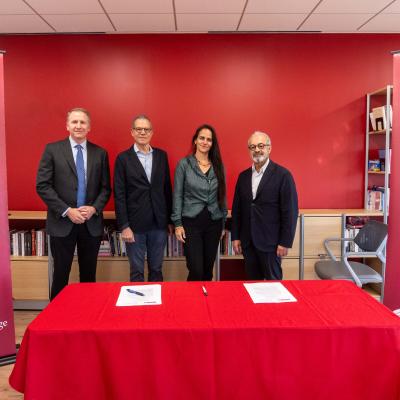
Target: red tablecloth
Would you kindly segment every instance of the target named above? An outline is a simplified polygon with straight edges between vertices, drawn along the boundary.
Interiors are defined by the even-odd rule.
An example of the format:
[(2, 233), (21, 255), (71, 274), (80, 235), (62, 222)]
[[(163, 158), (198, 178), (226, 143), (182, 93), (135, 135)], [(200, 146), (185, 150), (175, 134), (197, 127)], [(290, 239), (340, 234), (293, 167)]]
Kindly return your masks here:
[(15, 389), (25, 393), (26, 400), (69, 400), (182, 399), (223, 400), (227, 399), (314, 400), (400, 399), (400, 318), (351, 283), (338, 281), (284, 281), (283, 283), (298, 301), (294, 303), (268, 304), (253, 304), (241, 282), (207, 282), (208, 297), (204, 296), (199, 282), (171, 282), (162, 284), (162, 306), (115, 307), (122, 283), (73, 284), (69, 286), (28, 326), (9, 382)]

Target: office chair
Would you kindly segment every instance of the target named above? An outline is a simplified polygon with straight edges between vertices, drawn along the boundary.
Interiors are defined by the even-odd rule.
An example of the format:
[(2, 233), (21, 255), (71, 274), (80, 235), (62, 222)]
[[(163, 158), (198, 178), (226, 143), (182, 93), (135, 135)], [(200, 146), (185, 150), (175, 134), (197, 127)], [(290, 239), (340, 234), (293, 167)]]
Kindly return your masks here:
[[(315, 271), (318, 277), (322, 279), (340, 279), (349, 280), (355, 282), (359, 288), (368, 283), (383, 283), (384, 267), (386, 261), (385, 252), (387, 237), (387, 224), (372, 220), (365, 224), (354, 238), (329, 238), (324, 241), (324, 245), (331, 260), (322, 260), (315, 263)], [(336, 259), (331, 250), (328, 243), (333, 241), (352, 242), (357, 244), (361, 251), (354, 252), (344, 251), (340, 261)], [(367, 265), (361, 262), (349, 261), (348, 259), (354, 257), (369, 257), (372, 256), (378, 257), (383, 264), (382, 275)]]

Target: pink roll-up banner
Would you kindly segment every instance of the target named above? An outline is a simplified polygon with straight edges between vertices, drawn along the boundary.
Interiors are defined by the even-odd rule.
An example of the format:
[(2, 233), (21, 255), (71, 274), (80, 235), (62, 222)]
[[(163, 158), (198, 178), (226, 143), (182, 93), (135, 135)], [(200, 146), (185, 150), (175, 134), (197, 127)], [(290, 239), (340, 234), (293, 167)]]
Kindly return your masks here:
[(5, 129), (5, 114), (4, 91), (4, 66), (3, 62), (4, 52), (0, 52), (0, 365), (14, 356), (16, 351), (13, 312), (11, 275), (10, 262), (10, 247), (9, 238), (8, 215), (7, 180), (6, 167), (6, 152)]
[(386, 274), (385, 279), (384, 304), (394, 310), (400, 308), (400, 253), (399, 238), (400, 216), (400, 51), (393, 52), (393, 102), (392, 106), (393, 116), (393, 120), (391, 140), (391, 147), (392, 151), (391, 160), (390, 193), (388, 235)]

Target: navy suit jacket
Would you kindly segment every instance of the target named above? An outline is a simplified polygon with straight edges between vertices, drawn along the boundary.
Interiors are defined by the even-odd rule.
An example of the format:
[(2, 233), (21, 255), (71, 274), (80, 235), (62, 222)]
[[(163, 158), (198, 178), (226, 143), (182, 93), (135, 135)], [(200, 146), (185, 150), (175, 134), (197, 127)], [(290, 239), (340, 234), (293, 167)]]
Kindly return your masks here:
[(114, 186), (115, 208), (116, 216), (118, 225), (121, 230), (129, 226), (133, 232), (143, 233), (152, 228), (155, 221), (159, 229), (166, 229), (170, 219), (172, 204), (172, 194), (169, 165), (166, 152), (157, 148), (153, 148), (153, 156), (152, 165), (151, 182), (149, 182), (144, 169), (135, 151), (133, 145), (131, 148), (119, 154), (115, 162), (114, 177)]
[(258, 187), (255, 199), (252, 198), (252, 169), (250, 168), (242, 172), (239, 176), (236, 185), (232, 211), (232, 240), (241, 240), (242, 248), (252, 244), (261, 251), (268, 252), (275, 252), (278, 245), (290, 248), (293, 243), (298, 215), (298, 201), (295, 183), (291, 174), (288, 170), (270, 160)]
[[(37, 174), (36, 185), (37, 192), (48, 207), (46, 228), (50, 236), (65, 237), (70, 233), (74, 223), (67, 217), (61, 217), (68, 207), (76, 208), (78, 182), (77, 173), (70, 142), (68, 138), (64, 140), (48, 144), (41, 158)], [(110, 172), (107, 152), (102, 148), (88, 141), (87, 142), (86, 204), (95, 207), (97, 212), (86, 223), (88, 230), (92, 236), (101, 236), (103, 232), (103, 219), (102, 212), (111, 194)]]

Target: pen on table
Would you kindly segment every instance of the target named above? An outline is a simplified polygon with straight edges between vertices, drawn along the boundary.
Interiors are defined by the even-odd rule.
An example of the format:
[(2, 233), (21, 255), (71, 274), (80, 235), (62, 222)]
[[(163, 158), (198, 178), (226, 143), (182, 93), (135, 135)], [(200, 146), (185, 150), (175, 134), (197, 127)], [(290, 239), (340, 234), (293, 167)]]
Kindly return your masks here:
[(205, 287), (206, 286), (202, 286), (202, 289), (204, 296), (208, 296), (208, 293)]
[(141, 296), (145, 296), (145, 294), (141, 292), (128, 288), (127, 287), (127, 291), (130, 293), (135, 294)]

